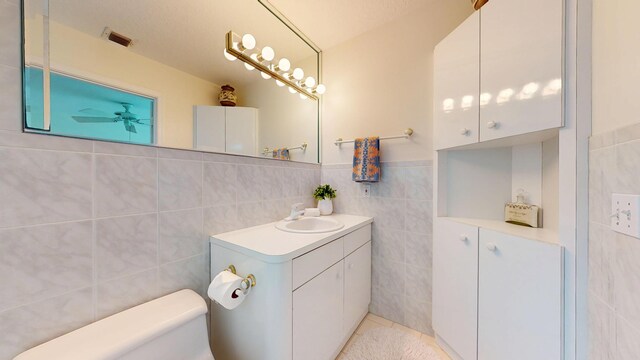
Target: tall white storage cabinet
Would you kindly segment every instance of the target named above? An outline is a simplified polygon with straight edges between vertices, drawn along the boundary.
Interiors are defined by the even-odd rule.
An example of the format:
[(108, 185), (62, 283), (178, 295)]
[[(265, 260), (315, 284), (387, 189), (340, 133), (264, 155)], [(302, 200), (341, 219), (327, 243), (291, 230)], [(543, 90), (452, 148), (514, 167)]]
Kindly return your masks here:
[(434, 115), (435, 119), (434, 124), (435, 133), (439, 135), (434, 138), (436, 149), (448, 148), (477, 142), (479, 134), (478, 124), (479, 108), (478, 93), (479, 89), (480, 55), (480, 13), (476, 12), (437, 45), (434, 51)]
[[(509, 360), (516, 359), (573, 360), (585, 358), (586, 305), (583, 299), (586, 292), (586, 245), (583, 241), (588, 216), (586, 212), (588, 172), (586, 154), (590, 127), (575, 114), (581, 110), (580, 94), (590, 94), (590, 82), (577, 71), (579, 60), (588, 58), (590, 53), (577, 35), (578, 29), (590, 28), (590, 12), (581, 13), (576, 0), (491, 0), (444, 39), (436, 48), (434, 55), (434, 135), (436, 152), (434, 156), (434, 214), (433, 325), (438, 343), (456, 360)], [(504, 204), (514, 200), (519, 188), (525, 188), (531, 203), (542, 207), (541, 228), (532, 228), (505, 223)], [(576, 18), (585, 22), (579, 28)]]
[(258, 128), (259, 124), (258, 117), (259, 112), (257, 108), (240, 107), (204, 106), (203, 105), (194, 106), (194, 148), (202, 150), (247, 155), (258, 155)]
[(491, 0), (481, 11), (480, 81), (481, 97), (492, 98), (480, 109), (480, 140), (484, 141), (562, 126), (562, 92), (563, 30), (564, 2), (560, 0)]

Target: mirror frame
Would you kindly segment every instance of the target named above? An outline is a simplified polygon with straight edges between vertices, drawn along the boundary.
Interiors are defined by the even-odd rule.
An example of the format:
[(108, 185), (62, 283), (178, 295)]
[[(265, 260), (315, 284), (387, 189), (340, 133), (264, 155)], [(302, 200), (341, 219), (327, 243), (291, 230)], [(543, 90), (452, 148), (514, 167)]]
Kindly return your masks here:
[[(27, 114), (25, 77), (26, 63), (25, 65), (26, 53), (25, 20), (25, 0), (20, 0), (21, 48), (21, 83), (22, 87), (21, 91), (22, 95), (22, 132), (25, 133), (66, 138), (78, 139), (90, 141), (98, 141), (119, 144), (159, 148), (168, 149), (225, 155), (259, 159), (284, 161), (288, 162), (308, 164), (321, 164), (322, 144), (322, 96), (317, 101), (316, 127), (317, 135), (317, 155), (315, 163), (311, 163), (292, 160), (284, 160), (271, 158), (258, 155), (250, 155), (227, 153), (185, 148), (167, 147), (156, 144), (143, 144), (131, 143), (123, 141), (98, 139), (66, 135), (50, 134), (46, 130), (29, 127), (27, 123)], [(322, 61), (323, 53), (321, 49), (267, 0), (255, 0), (314, 51), (317, 53), (317, 65), (318, 83), (322, 83)], [(155, 134), (157, 134), (158, 129), (154, 129)]]

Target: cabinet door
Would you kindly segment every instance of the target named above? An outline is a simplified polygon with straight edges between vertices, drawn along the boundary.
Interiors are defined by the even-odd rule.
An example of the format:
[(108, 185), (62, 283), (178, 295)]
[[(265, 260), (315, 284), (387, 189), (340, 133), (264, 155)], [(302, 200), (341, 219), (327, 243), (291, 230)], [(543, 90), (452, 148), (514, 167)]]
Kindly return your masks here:
[[(367, 313), (371, 298), (371, 243), (370, 241), (346, 257), (344, 261), (345, 265), (344, 297), (344, 332), (351, 332), (357, 325), (362, 316)], [(345, 333), (345, 336), (350, 334)]]
[(457, 354), (454, 358), (460, 358), (466, 360), (475, 360), (477, 348), (477, 309), (478, 263), (478, 227), (458, 223), (440, 218), (437, 218), (434, 224), (433, 287), (433, 323), (435, 331)]
[(340, 261), (293, 292), (293, 360), (331, 360), (338, 353), (342, 338), (343, 312), (343, 302), (344, 298), (343, 289), (344, 261)]
[(479, 13), (476, 12), (437, 45), (434, 51), (434, 125), (436, 135), (434, 139), (436, 149), (443, 149), (477, 142), (479, 138), (478, 133), (479, 109), (479, 54), (480, 28)]
[(481, 97), (490, 98), (486, 105), (481, 105), (480, 114), (480, 137), (482, 141), (558, 127), (562, 127), (562, 94), (561, 89), (563, 49), (563, 0), (492, 0), (481, 9)]
[(562, 329), (562, 246), (524, 239), (488, 230), (480, 229), (479, 279), (478, 360), (548, 360), (561, 359)]
[(194, 106), (194, 145), (196, 149), (210, 151), (221, 152), (225, 152), (225, 108), (218, 106)]
[(234, 107), (226, 108), (226, 153), (250, 155), (258, 155), (257, 147), (258, 117), (258, 112), (256, 108)]

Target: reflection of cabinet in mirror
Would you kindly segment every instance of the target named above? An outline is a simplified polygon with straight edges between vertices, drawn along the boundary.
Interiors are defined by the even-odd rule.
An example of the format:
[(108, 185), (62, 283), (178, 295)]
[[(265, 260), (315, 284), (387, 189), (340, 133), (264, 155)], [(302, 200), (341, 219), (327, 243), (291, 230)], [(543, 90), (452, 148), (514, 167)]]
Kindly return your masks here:
[(258, 143), (258, 109), (247, 107), (234, 107), (212, 106), (198, 105), (194, 107), (194, 147), (200, 150), (248, 155), (257, 155)]

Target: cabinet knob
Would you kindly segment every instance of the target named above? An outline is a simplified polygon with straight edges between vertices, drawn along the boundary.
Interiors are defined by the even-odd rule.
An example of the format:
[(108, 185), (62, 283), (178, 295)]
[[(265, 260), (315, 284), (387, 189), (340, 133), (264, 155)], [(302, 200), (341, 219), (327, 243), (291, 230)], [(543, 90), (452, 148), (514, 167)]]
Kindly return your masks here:
[(488, 123), (487, 121), (487, 127), (491, 129), (494, 129), (498, 127), (498, 123), (493, 121), (489, 121)]
[(466, 242), (468, 239), (469, 238), (465, 235), (463, 234), (459, 236), (459, 240), (463, 242)]
[(470, 133), (469, 129), (465, 128), (464, 128), (460, 130), (460, 134), (464, 136), (465, 136), (469, 135), (469, 131)]
[(495, 252), (497, 250), (497, 246), (493, 243), (487, 243), (486, 248), (490, 251)]

